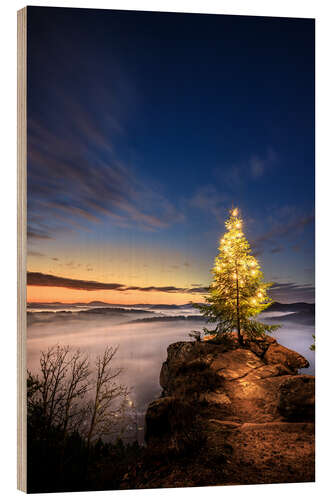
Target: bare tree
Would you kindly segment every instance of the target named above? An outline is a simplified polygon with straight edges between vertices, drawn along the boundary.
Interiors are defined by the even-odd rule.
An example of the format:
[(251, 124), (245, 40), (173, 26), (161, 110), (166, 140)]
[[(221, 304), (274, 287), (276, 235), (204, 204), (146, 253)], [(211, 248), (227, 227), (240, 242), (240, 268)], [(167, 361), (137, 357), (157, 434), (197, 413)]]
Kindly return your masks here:
[(34, 375), (29, 371), (27, 373), (27, 408), (28, 416), (33, 415), (36, 409), (40, 407), (40, 399), (39, 395), (40, 391), (40, 382), (38, 376)]
[(28, 373), (30, 382), (30, 397), (28, 396), (30, 407), (38, 405), (41, 410), (41, 414), (45, 421), (50, 426), (56, 426), (62, 428), (65, 434), (69, 429), (73, 430), (72, 424), (75, 418), (78, 423), (78, 417), (82, 411), (82, 406), (80, 403), (89, 389), (89, 368), (88, 357), (84, 355), (78, 350), (72, 353), (69, 346), (63, 346), (57, 345), (51, 347), (46, 351), (41, 353), (40, 362), (40, 376), (34, 376)]
[(69, 346), (64, 346), (56, 345), (41, 353), (40, 362), (41, 373), (40, 384), (40, 390), (43, 416), (45, 417), (49, 425), (54, 425), (58, 424), (60, 415), (59, 414), (63, 403), (64, 395), (64, 391), (62, 385), (66, 377), (67, 371), (69, 364), (68, 358), (69, 354)]
[(31, 417), (35, 412), (46, 427), (55, 427), (63, 432), (64, 437), (69, 433), (77, 431), (86, 439), (89, 447), (93, 439), (107, 435), (114, 435), (119, 431), (118, 426), (125, 428), (129, 410), (128, 389), (119, 383), (117, 379), (121, 372), (121, 368), (114, 369), (113, 361), (119, 347), (107, 346), (103, 354), (98, 356), (95, 363), (96, 371), (93, 375), (90, 370), (88, 356), (77, 350), (73, 352), (69, 346), (55, 345), (40, 354), (40, 372), (39, 376), (28, 373), (28, 412)]
[(72, 431), (79, 428), (85, 416), (85, 406), (82, 405), (83, 400), (88, 391), (90, 386), (89, 377), (90, 374), (88, 356), (81, 353), (78, 349), (72, 356), (70, 361), (68, 379), (65, 387), (62, 413), (63, 431), (65, 435), (68, 429)]
[(124, 386), (119, 384), (116, 380), (122, 371), (122, 368), (113, 369), (112, 362), (118, 350), (118, 347), (107, 346), (103, 354), (97, 357), (96, 362), (96, 377), (94, 383), (94, 396), (89, 405), (90, 417), (87, 435), (87, 443), (89, 447), (93, 439), (111, 433), (111, 426), (116, 416), (122, 413), (122, 409), (126, 403), (126, 399), (128, 395), (128, 389)]

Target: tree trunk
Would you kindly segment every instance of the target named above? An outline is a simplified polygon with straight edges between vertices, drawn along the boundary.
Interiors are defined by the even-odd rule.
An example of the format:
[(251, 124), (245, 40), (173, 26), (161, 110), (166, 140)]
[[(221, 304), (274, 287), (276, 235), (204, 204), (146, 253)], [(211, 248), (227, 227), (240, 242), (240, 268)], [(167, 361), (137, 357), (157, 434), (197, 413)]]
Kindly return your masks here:
[(237, 322), (237, 332), (239, 344), (242, 346), (243, 344), (243, 338), (241, 334), (240, 318), (239, 301), (239, 291), (238, 274), (238, 270), (236, 269), (236, 302)]

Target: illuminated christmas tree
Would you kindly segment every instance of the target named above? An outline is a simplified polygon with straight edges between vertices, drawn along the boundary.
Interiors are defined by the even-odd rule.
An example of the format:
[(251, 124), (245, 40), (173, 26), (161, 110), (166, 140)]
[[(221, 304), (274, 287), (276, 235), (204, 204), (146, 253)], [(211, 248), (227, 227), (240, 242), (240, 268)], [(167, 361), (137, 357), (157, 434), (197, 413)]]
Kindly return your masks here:
[(205, 333), (220, 335), (237, 331), (239, 343), (243, 346), (243, 335), (253, 337), (275, 330), (279, 325), (268, 325), (252, 319), (266, 309), (272, 302), (267, 294), (267, 290), (273, 283), (264, 283), (263, 274), (256, 258), (252, 255), (250, 246), (243, 232), (243, 221), (237, 208), (233, 208), (230, 212), (230, 216), (225, 224), (227, 230), (220, 241), (219, 253), (215, 259), (215, 264), (212, 270), (213, 278), (205, 304), (197, 306), (207, 321), (216, 324), (216, 328), (212, 330), (204, 329)]

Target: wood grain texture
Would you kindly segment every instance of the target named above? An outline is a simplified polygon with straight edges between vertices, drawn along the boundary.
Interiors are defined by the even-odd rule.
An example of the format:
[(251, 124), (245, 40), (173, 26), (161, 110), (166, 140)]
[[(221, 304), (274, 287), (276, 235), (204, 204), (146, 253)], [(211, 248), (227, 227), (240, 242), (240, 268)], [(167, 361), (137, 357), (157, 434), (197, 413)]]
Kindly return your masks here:
[(22, 8), (17, 15), (17, 180), (17, 229), (18, 233), (17, 258), (17, 300), (18, 304), (17, 311), (17, 366), (18, 374), (17, 381), (18, 385), (17, 414), (17, 488), (23, 491), (27, 492), (27, 413), (26, 390), (26, 273), (27, 205), (27, 8)]

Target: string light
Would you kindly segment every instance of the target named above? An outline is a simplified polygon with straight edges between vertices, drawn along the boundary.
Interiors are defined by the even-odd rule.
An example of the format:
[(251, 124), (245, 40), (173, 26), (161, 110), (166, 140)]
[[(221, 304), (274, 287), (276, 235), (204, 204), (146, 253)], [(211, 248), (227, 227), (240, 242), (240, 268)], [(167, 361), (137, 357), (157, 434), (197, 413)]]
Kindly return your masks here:
[(222, 311), (224, 316), (232, 321), (237, 317), (240, 331), (242, 332), (242, 323), (246, 317), (251, 319), (267, 307), (270, 302), (267, 292), (268, 284), (264, 283), (260, 265), (251, 251), (250, 245), (244, 233), (244, 224), (238, 208), (231, 208), (228, 219), (225, 223), (225, 233), (219, 240), (219, 253), (216, 257), (212, 269), (213, 286), (210, 299), (207, 298), (212, 315), (218, 323)]

